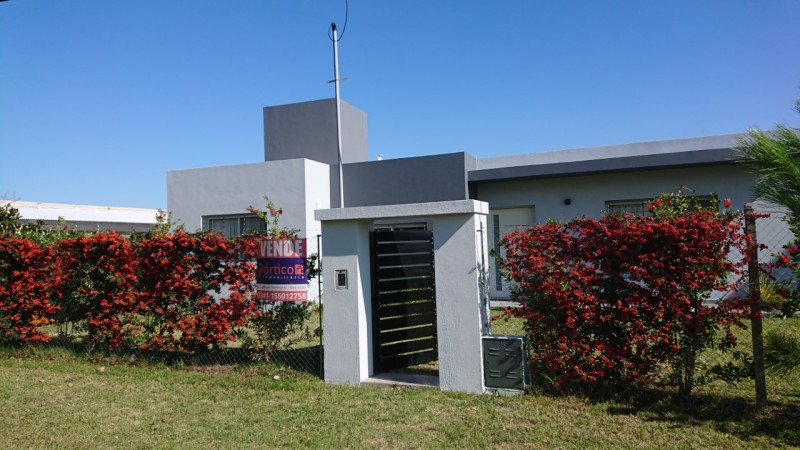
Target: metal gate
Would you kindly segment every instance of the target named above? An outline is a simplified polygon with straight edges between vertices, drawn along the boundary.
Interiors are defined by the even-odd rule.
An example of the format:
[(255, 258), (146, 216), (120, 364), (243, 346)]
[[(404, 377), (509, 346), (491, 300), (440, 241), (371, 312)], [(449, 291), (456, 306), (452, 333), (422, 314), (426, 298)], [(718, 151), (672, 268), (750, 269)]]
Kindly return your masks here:
[(409, 231), (373, 231), (370, 235), (371, 252), (374, 368), (376, 373), (438, 360), (433, 241), (433, 232), (424, 230)]

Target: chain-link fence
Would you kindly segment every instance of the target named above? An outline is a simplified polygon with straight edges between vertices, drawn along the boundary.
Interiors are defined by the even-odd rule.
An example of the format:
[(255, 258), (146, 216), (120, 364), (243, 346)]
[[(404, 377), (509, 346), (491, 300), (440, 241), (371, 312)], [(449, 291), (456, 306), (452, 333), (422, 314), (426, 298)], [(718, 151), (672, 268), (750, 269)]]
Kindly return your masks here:
[(786, 247), (794, 241), (794, 236), (786, 219), (786, 210), (766, 202), (753, 202), (754, 213), (759, 216), (756, 220), (756, 239), (759, 247), (758, 256), (758, 261), (762, 274), (760, 282), (762, 294), (772, 294), (771, 289), (778, 288), (783, 288), (787, 290), (795, 283), (793, 272), (779, 263), (780, 255), (786, 252)]
[[(257, 309), (259, 314), (250, 314), (246, 326), (237, 328), (228, 342), (223, 344), (195, 345), (189, 349), (180, 344), (180, 329), (166, 337), (170, 345), (151, 345), (156, 340), (149, 333), (158, 328), (157, 319), (140, 316), (129, 316), (122, 318), (125, 338), (111, 346), (107, 340), (90, 339), (89, 324), (86, 320), (78, 320), (63, 309), (56, 312), (53, 320), (38, 328), (50, 337), (48, 341), (29, 344), (30, 348), (56, 352), (63, 351), (73, 354), (93, 357), (116, 358), (123, 362), (151, 362), (170, 365), (193, 366), (270, 363), (322, 377), (322, 314), (321, 235), (307, 237), (308, 271), (311, 277), (308, 284), (308, 302), (262, 302)], [(203, 312), (189, 308), (184, 314), (196, 316), (189, 320), (199, 327), (206, 318)]]
[[(789, 292), (794, 289), (796, 282), (793, 271), (780, 263), (781, 255), (786, 254), (788, 246), (794, 242), (795, 238), (788, 224), (785, 210), (769, 202), (758, 201), (751, 203), (753, 210), (746, 210), (747, 221), (754, 221), (754, 226), (746, 226), (744, 232), (750, 235), (755, 245), (755, 258), (751, 256), (757, 267), (757, 280), (750, 284), (752, 277), (745, 267), (744, 276), (748, 277), (736, 294), (740, 296), (748, 296), (754, 285), (759, 287), (762, 309), (765, 317), (782, 314), (781, 307), (789, 301)], [(717, 374), (728, 372), (729, 374), (752, 377), (756, 371), (756, 387), (763, 386), (763, 363), (756, 363), (754, 344), (754, 334), (759, 341), (764, 329), (775, 327), (774, 323), (763, 322), (758, 314), (751, 320), (745, 320), (746, 329), (732, 329), (737, 339), (737, 345), (734, 351), (721, 351), (715, 348), (706, 349), (698, 358), (698, 368), (702, 370), (716, 366)], [(736, 263), (744, 256), (737, 253), (729, 255)], [(734, 294), (726, 291), (725, 295)]]

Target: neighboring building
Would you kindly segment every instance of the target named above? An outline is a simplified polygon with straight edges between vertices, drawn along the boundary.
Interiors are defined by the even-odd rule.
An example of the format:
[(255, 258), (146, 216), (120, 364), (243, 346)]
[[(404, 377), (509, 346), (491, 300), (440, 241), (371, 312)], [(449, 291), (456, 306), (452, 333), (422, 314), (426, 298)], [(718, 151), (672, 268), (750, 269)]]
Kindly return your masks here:
[(0, 204), (4, 205), (9, 204), (19, 211), (22, 223), (34, 223), (40, 221), (47, 227), (56, 224), (61, 217), (68, 225), (71, 230), (82, 231), (97, 231), (110, 230), (122, 233), (141, 232), (148, 231), (156, 222), (157, 209), (95, 206), (8, 200), (0, 200)]
[[(753, 177), (736, 159), (732, 152), (738, 135), (717, 136), (477, 159), (465, 152), (367, 162), (367, 114), (346, 103), (342, 104), (344, 206), (349, 207), (476, 199), (488, 202), (490, 206), (488, 237), (491, 246), (510, 230), (551, 220), (567, 220), (578, 216), (599, 217), (603, 211), (624, 211), (643, 213), (645, 200), (685, 185), (701, 196), (714, 192), (730, 200), (740, 209), (750, 200)], [(265, 162), (239, 165), (172, 171), (168, 173), (168, 208), (187, 229), (217, 229), (231, 236), (245, 232), (256, 223), (245, 211), (248, 206), (264, 207), (263, 195), (285, 210), (282, 225), (299, 229), (306, 237), (318, 234), (321, 226), (314, 219), (313, 210), (339, 206), (338, 158), (334, 99), (264, 108)], [(492, 260), (490, 268), (491, 297), (506, 298), (508, 293)], [(405, 223), (404, 227), (425, 226), (425, 223)]]

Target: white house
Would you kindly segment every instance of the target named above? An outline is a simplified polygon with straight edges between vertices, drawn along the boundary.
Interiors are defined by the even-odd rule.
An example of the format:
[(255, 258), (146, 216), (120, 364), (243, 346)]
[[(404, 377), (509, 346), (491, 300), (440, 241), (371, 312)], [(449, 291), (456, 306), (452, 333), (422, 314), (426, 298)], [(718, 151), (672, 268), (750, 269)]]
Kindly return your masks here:
[[(367, 161), (367, 114), (344, 102), (342, 108), (344, 207), (392, 205), (473, 199), (487, 202), (490, 206), (487, 233), (490, 248), (507, 232), (519, 227), (553, 220), (566, 220), (579, 216), (597, 217), (604, 211), (625, 211), (642, 213), (647, 199), (685, 185), (700, 195), (714, 193), (731, 200), (738, 209), (751, 199), (752, 174), (738, 162), (732, 151), (739, 135), (728, 135), (482, 158), (476, 158), (466, 153), (453, 153), (375, 161)], [(337, 142), (334, 98), (264, 108), (264, 162), (259, 163), (169, 171), (168, 176), (168, 208), (187, 229), (215, 229), (230, 235), (239, 234), (261, 224), (245, 211), (248, 206), (264, 206), (263, 195), (285, 210), (282, 223), (309, 236), (320, 234), (320, 223), (314, 219), (314, 210), (336, 207), (339, 203)], [(425, 228), (429, 223), (419, 219), (375, 221), (374, 227)], [(507, 297), (508, 293), (500, 279), (498, 269), (490, 262), (490, 291), (493, 298)]]

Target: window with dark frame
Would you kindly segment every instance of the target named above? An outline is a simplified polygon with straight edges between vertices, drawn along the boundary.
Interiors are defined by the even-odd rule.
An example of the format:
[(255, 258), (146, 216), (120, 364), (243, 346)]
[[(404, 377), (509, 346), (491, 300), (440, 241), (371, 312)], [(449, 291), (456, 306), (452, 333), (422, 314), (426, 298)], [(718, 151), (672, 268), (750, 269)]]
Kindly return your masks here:
[[(607, 214), (630, 214), (642, 216), (648, 215), (647, 204), (653, 200), (648, 198), (649, 199), (637, 199), (615, 200), (605, 201), (605, 210)], [(713, 197), (709, 195), (704, 196), (692, 196), (692, 199), (696, 201), (703, 207), (713, 207)]]
[(203, 216), (203, 230), (209, 230), (216, 231), (229, 238), (241, 236), (256, 231), (266, 231), (266, 225), (262, 219), (254, 215), (223, 215), (219, 216)]

